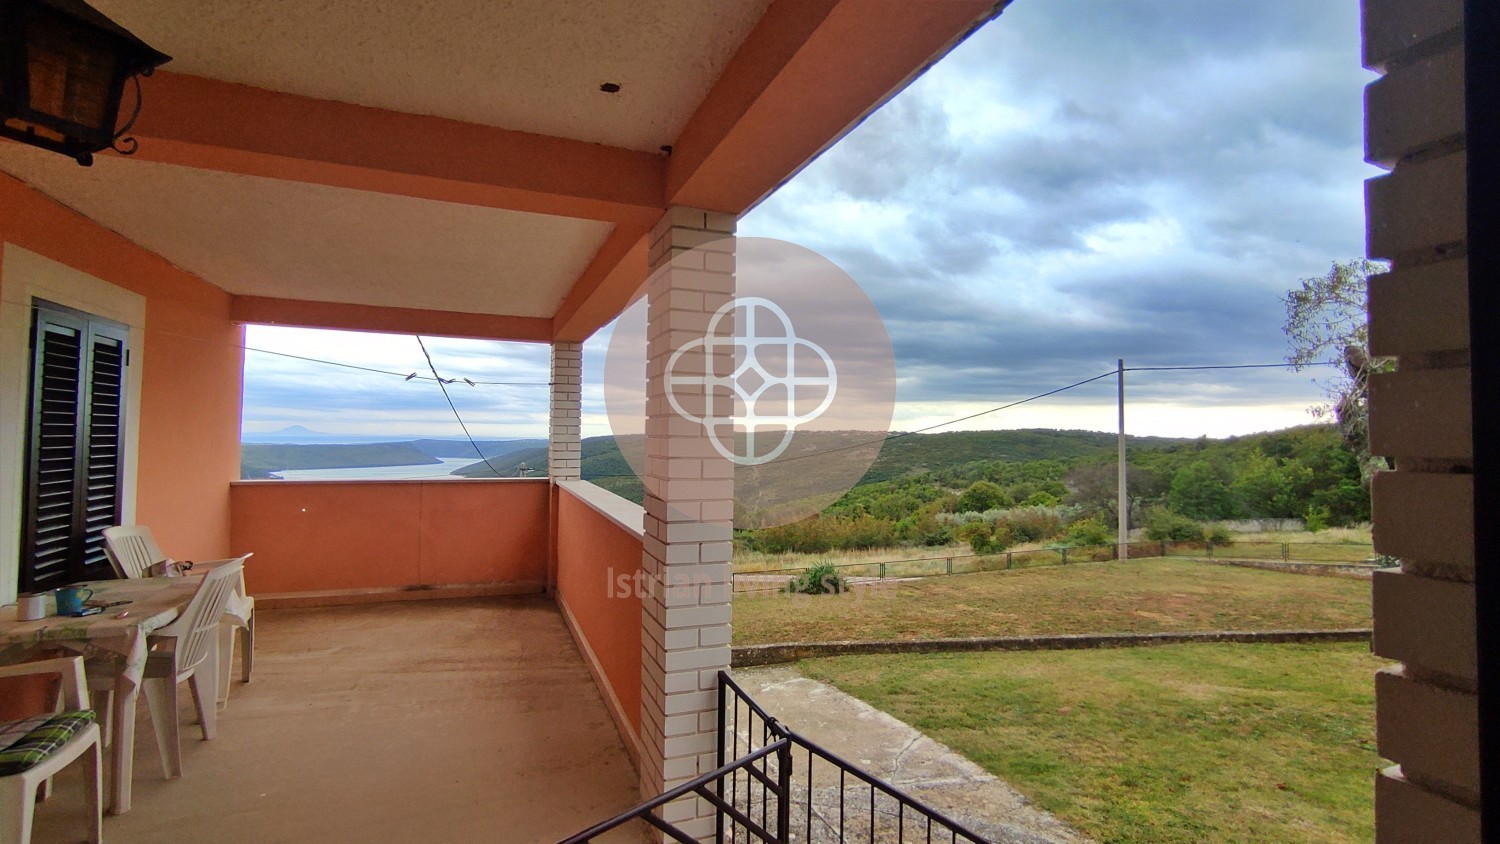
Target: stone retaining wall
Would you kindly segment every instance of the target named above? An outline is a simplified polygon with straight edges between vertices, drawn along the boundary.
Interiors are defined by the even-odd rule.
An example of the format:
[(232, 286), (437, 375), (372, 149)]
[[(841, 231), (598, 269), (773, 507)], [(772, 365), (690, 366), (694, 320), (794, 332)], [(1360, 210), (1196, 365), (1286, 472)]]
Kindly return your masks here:
[(732, 667), (746, 667), (790, 662), (810, 658), (850, 655), (1003, 651), (1059, 650), (1160, 645), (1164, 644), (1229, 642), (1254, 643), (1368, 642), (1372, 636), (1370, 628), (1325, 630), (1234, 631), (1094, 634), (1074, 634), (1043, 636), (977, 637), (895, 641), (860, 641), (785, 643), (733, 647)]

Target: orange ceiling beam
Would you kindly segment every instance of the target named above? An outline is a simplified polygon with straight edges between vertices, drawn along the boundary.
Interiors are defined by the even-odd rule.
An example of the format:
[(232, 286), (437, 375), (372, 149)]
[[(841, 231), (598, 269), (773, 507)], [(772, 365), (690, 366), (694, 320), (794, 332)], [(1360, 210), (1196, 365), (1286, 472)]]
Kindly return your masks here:
[(443, 119), (322, 100), (163, 71), (145, 82), (146, 107), (133, 133), (142, 140), (138, 157), (173, 164), (475, 205), (612, 222), (615, 227), (551, 319), (508, 317), (236, 296), (235, 319), (248, 322), (534, 341), (583, 340), (623, 310), (644, 280), (648, 232), (666, 208), (675, 204), (742, 215), (1004, 7), (1009, 0), (776, 0), (744, 42), (678, 138), (669, 157)]
[(618, 226), (576, 282), (553, 320), (553, 338), (560, 341), (581, 342), (621, 313), (644, 283), (646, 272), (649, 229)]
[(985, 22), (997, 15), (1010, 0), (943, 0), (934, 3), (905, 0), (775, 0), (746, 40), (679, 136), (667, 167), (666, 203), (739, 214), (749, 210)]
[[(1004, 7), (1009, 0), (948, 0), (914, 3), (909, 0), (776, 0), (750, 33), (676, 141), (666, 169), (665, 203), (739, 214), (750, 209)], [(638, 291), (646, 276), (646, 232), (618, 227), (576, 284), (553, 322), (557, 340), (580, 341), (616, 316)]]
[(237, 295), (230, 301), (230, 317), (233, 322), (368, 332), (423, 335), (528, 342), (551, 342), (553, 321), (546, 318), (483, 314)]
[(444, 119), (311, 98), (193, 76), (161, 72), (143, 82), (145, 107), (132, 133), (141, 140), (137, 157), (171, 164), (519, 211), (650, 226), (661, 213), (666, 163), (660, 155)]

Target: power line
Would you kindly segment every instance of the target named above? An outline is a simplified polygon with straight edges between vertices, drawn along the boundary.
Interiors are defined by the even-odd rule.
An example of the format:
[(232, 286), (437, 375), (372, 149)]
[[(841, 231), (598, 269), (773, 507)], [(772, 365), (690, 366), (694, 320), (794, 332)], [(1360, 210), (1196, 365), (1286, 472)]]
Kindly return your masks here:
[[(1058, 388), (972, 414), (910, 431), (894, 433), (884, 437), (815, 453), (795, 456), (775, 461), (778, 465), (798, 460), (819, 457), (845, 450), (861, 448), (878, 443), (884, 443), (976, 418), (1055, 395), (1117, 374), (1119, 370), (1111, 370)], [(1270, 368), (1292, 368), (1294, 364), (1278, 363), (1273, 364), (1196, 365), (1188, 366), (1126, 367), (1124, 371), (1173, 371)], [(590, 480), (639, 477), (633, 474), (601, 475), (593, 476)], [(1338, 362), (1319, 361), (1303, 364), (1299, 366), (1338, 366)]]
[[(397, 377), (407, 380), (435, 380), (434, 377), (381, 369), (357, 364), (323, 359), (232, 343), (224, 343), (220, 341), (152, 327), (132, 326), (132, 330), (141, 330), (164, 336), (176, 337), (202, 343), (295, 359), (303, 361)], [(551, 387), (551, 382), (525, 382), (477, 380), (465, 378), (450, 379), (448, 383), (462, 382), (472, 386), (498, 386)], [(0, 300), (35, 311), (43, 307), (34, 302), (28, 303), (10, 299)], [(498, 340), (491, 342), (509, 342)]]
[[(780, 465), (798, 460), (825, 456), (842, 451), (866, 447), (870, 445), (887, 443), (894, 440), (922, 433), (1028, 403), (1073, 389), (1117, 374), (1117, 370), (1112, 370), (1042, 393), (965, 416), (910, 431), (892, 433), (883, 438), (875, 439), (809, 454), (799, 455), (775, 461), (773, 465)], [(634, 474), (626, 475), (596, 475), (592, 479), (636, 477)]]
[[(433, 377), (425, 376), (414, 373), (406, 374), (396, 371), (385, 370), (354, 364), (319, 359), (300, 355), (245, 346), (241, 346), (245, 350), (317, 363), (400, 377), (406, 380), (440, 380)], [(464, 378), (446, 379), (446, 383), (455, 383), (460, 381), (471, 386), (481, 385), (488, 386), (550, 386), (550, 382), (510, 382), (475, 380)]]
[(448, 380), (444, 379), (439, 375), (420, 335), (413, 335), (417, 341), (422, 352), (443, 395), (466, 437), (482, 460), (494, 473), (496, 477), (501, 477), (499, 470), (492, 464), (474, 439), (447, 390)]
[(1299, 369), (1304, 367), (1319, 366), (1339, 366), (1339, 362), (1323, 361), (1317, 361), (1300, 364), (1285, 363), (1265, 364), (1207, 365), (1183, 366), (1161, 366), (1127, 367), (1123, 370), (1127, 372), (1140, 371), (1176, 371), (1275, 368)]

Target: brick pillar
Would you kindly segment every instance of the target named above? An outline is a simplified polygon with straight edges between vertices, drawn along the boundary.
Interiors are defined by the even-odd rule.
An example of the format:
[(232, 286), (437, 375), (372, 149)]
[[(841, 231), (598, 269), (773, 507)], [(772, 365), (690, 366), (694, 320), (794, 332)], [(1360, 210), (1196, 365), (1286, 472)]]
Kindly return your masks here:
[(1399, 568), (1377, 572), (1374, 582), (1374, 653), (1400, 662), (1376, 675), (1377, 741), (1380, 754), (1395, 764), (1376, 775), (1376, 840), (1382, 844), (1479, 841), (1479, 832), (1471, 406), (1469, 361), (1462, 0), (1364, 0), (1364, 64), (1382, 74), (1366, 91), (1366, 158), (1392, 171), (1366, 183), (1368, 255), (1392, 261), (1392, 271), (1371, 280), (1369, 304), (1371, 354), (1398, 359), (1397, 371), (1370, 379), (1372, 452), (1390, 458), (1395, 470), (1378, 473), (1373, 483), (1375, 550), (1402, 560)]
[[(666, 397), (666, 363), (683, 344), (702, 336), (714, 311), (734, 296), (733, 216), (674, 206), (652, 231), (649, 255), (645, 509), (645, 533), (642, 566), (651, 588), (643, 598), (642, 625), (641, 794), (645, 799), (716, 768), (717, 672), (730, 663), (730, 568), (733, 508), (733, 464), (716, 453), (703, 426), (675, 414)], [(704, 802), (681, 800), (666, 808), (666, 818), (701, 838), (713, 835), (712, 812)], [(677, 385), (672, 392), (687, 411), (701, 405), (702, 391)], [(713, 363), (699, 358), (697, 371)]]
[(550, 421), (549, 428), (548, 470), (551, 480), (577, 480), (580, 475), (581, 360), (582, 343), (558, 341), (552, 344)]

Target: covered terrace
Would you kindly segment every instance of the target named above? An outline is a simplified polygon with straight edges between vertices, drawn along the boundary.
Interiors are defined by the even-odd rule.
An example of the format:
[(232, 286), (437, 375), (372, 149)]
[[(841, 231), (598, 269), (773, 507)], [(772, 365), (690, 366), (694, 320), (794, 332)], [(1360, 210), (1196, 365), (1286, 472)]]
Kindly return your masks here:
[[(670, 296), (679, 289), (732, 296), (734, 221), (1005, 5), (1003, 0), (798, 0), (510, 2), (267, 4), (248, 0), (189, 5), (172, 0), (95, 0), (94, 7), (175, 59), (144, 83), (135, 156), (103, 155), (91, 167), (11, 141), (0, 149), (0, 604), (28, 583), (30, 339), (38, 306), (58, 306), (126, 330), (117, 521), (150, 525), (171, 556), (205, 560), (253, 550), (248, 585), (267, 614), (270, 684), (277, 683), (277, 607), (304, 607), (284, 655), (318, 647), (312, 627), (340, 629), (352, 610), (304, 609), (397, 600), (542, 594), (577, 648), (621, 739), (586, 731), (604, 760), (622, 746), (646, 795), (714, 768), (714, 672), (729, 665), (730, 473), (695, 434), (667, 424), (664, 411), (648, 413), (647, 506), (638, 508), (578, 480), (581, 344), (649, 282), (654, 332), (698, 324), (706, 306)], [(519, 341), (552, 345), (549, 479), (367, 483), (238, 482), (239, 429), (245, 323)], [(373, 653), (317, 652), (333, 672), (368, 671), (362, 683), (402, 685), (392, 673), (421, 654), (372, 641)], [(493, 645), (560, 650), (566, 641), (519, 624), (503, 603), (463, 605), (493, 618)], [(643, 572), (656, 583), (681, 566), (708, 585), (620, 596), (607, 591), (606, 572)], [(304, 730), (336, 732), (353, 712), (304, 712), (294, 685), (278, 710)], [(545, 700), (510, 710), (481, 694), (469, 701), (469, 718), (544, 719)], [(693, 273), (667, 267), (673, 257), (716, 240), (725, 259)], [(261, 705), (247, 692), (222, 721), (221, 744)], [(360, 748), (378, 760), (403, 739), (382, 732)], [(641, 368), (658, 387), (662, 350), (653, 349)], [(372, 812), (350, 792), (330, 813)], [(257, 810), (253, 803), (224, 806), (223, 822)], [(545, 694), (571, 696), (578, 690), (539, 684)], [(706, 833), (709, 817), (679, 818)], [(515, 794), (515, 783), (493, 782), (494, 792)], [(208, 754), (187, 775), (204, 777)], [(522, 661), (517, 678), (542, 671)]]

